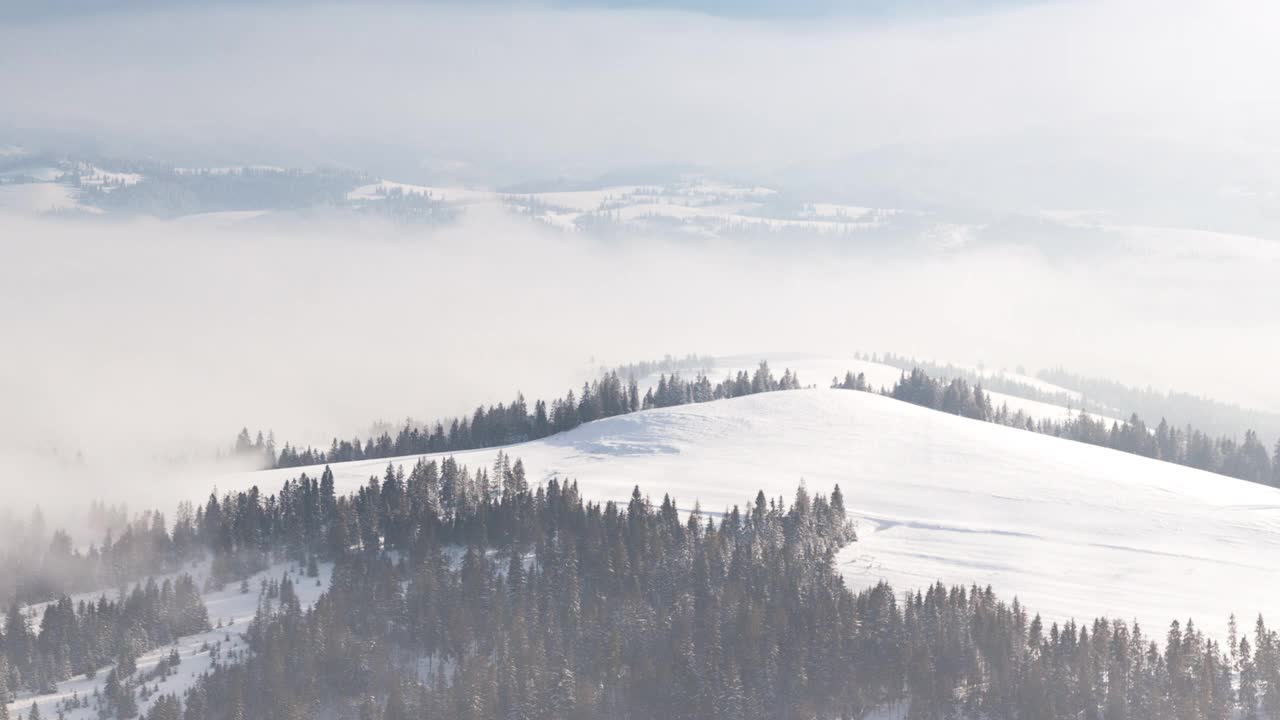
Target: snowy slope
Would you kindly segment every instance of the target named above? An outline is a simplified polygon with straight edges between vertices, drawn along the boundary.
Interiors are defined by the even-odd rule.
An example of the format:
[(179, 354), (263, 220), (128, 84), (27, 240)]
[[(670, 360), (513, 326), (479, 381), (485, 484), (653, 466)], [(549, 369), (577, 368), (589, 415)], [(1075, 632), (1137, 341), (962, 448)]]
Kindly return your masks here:
[[(159, 685), (159, 693), (145, 701), (139, 700), (139, 711), (142, 716), (159, 695), (173, 693), (180, 697), (204, 673), (212, 667), (214, 647), (222, 662), (234, 662), (233, 653), (242, 652), (246, 645), (241, 636), (248, 628), (258, 607), (260, 583), (265, 580), (278, 580), (288, 572), (303, 608), (312, 606), (329, 584), (333, 567), (331, 563), (319, 564), (319, 578), (308, 578), (299, 566), (285, 563), (273, 566), (249, 578), (250, 592), (242, 595), (237, 584), (229, 584), (222, 590), (202, 594), (213, 628), (209, 632), (183, 637), (173, 644), (156, 649), (142, 655), (137, 660), (138, 674), (147, 675), (176, 647), (181, 661), (170, 677), (147, 682), (148, 687)], [(98, 670), (93, 679), (79, 676), (58, 684), (56, 693), (34, 697), (24, 692), (8, 705), (10, 717), (27, 716), (33, 702), (39, 705), (42, 718), (56, 718), (58, 704), (74, 698), (92, 698), (95, 688), (100, 690), (110, 668)], [(91, 704), (64, 713), (66, 720), (89, 720), (98, 717)], [(94, 601), (102, 592), (74, 596), (73, 600)], [(204, 574), (197, 570), (191, 574), (202, 584)]]
[(797, 213), (777, 213), (766, 206), (763, 201), (777, 194), (773, 189), (754, 186), (740, 186), (700, 179), (664, 185), (622, 185), (583, 190), (524, 193), (507, 193), (487, 190), (442, 186), (415, 185), (386, 180), (360, 186), (348, 193), (348, 202), (373, 203), (394, 192), (428, 196), (459, 208), (480, 207), (527, 208), (530, 215), (555, 227), (567, 230), (579, 230), (579, 220), (590, 221), (596, 214), (635, 228), (655, 227), (680, 229), (713, 236), (739, 229), (802, 230), (822, 234), (880, 227), (900, 211), (893, 210), (825, 204), (809, 206)]
[[(775, 375), (780, 375), (785, 367), (799, 374), (803, 386), (828, 387), (833, 378), (842, 380), (847, 372), (864, 375), (871, 389), (876, 391), (893, 386), (905, 372), (900, 368), (882, 363), (850, 357), (803, 354), (725, 357), (716, 359), (716, 367), (709, 376), (715, 381), (740, 371), (753, 372), (762, 358), (770, 358), (770, 365)], [(995, 408), (1007, 405), (1011, 413), (1021, 411), (1028, 416), (1037, 419), (1067, 420), (1079, 416), (1080, 405), (1071, 406), (1059, 405), (1028, 399), (1005, 393), (984, 390), (989, 396)], [(1047, 392), (1056, 386), (1037, 380), (1033, 383), (1023, 381), (1024, 376), (1004, 375)], [(641, 387), (657, 385), (658, 376), (654, 375), (640, 380)], [(1117, 422), (1113, 417), (1090, 412), (1091, 417), (1109, 422)]]
[[(1162, 627), (1175, 618), (1192, 618), (1221, 637), (1228, 614), (1280, 613), (1275, 590), (1280, 584), (1280, 491), (1141, 457), (939, 413), (871, 394), (818, 388), (765, 394), (690, 406), (653, 410), (597, 421), (560, 435), (507, 448), (511, 455), (523, 458), (532, 478), (542, 481), (556, 475), (578, 479), (587, 498), (622, 500), (638, 484), (656, 500), (670, 491), (686, 510), (697, 499), (707, 512), (746, 502), (758, 489), (790, 499), (802, 477), (813, 490), (825, 492), (839, 482), (862, 535), (839, 559), (847, 579), (856, 587), (887, 579), (901, 591), (934, 582), (989, 584), (1052, 618), (1116, 616)], [(334, 465), (338, 488), (349, 491), (386, 467), (387, 459)], [(299, 469), (240, 474), (219, 485), (226, 490), (256, 484), (271, 491)], [(455, 455), (471, 467), (492, 464), (496, 450), (479, 450)]]
[(52, 182), (41, 182), (0, 185), (0, 211), (7, 211), (25, 214), (37, 214), (60, 210), (66, 210), (80, 207), (77, 200), (77, 191), (68, 185)]

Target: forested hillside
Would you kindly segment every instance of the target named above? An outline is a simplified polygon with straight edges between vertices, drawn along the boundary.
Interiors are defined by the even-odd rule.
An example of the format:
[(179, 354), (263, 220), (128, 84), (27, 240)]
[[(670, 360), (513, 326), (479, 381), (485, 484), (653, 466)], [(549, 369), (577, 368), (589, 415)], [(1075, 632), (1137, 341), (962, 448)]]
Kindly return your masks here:
[[(392, 465), (353, 494), (337, 494), (330, 473), (287, 481), (276, 494), (253, 491), (211, 497), (195, 514), (183, 558), (211, 557), (232, 582), (275, 558), (336, 561), (332, 585), (313, 607), (302, 606), (287, 579), (272, 587), (277, 602), (263, 604), (247, 633), (248, 655), (222, 659), (181, 693), (143, 694), (122, 656), (92, 707), (99, 717), (130, 718), (139, 706), (149, 720), (229, 720), (327, 715), (379, 720), (418, 717), (512, 718), (859, 718), (878, 708), (901, 706), (910, 718), (1280, 718), (1280, 638), (1259, 618), (1248, 633), (1208, 639), (1188, 620), (1156, 633), (1116, 619), (1046, 624), (1035, 612), (984, 587), (892, 588), (883, 583), (853, 593), (833, 566), (835, 552), (856, 539), (839, 486), (824, 496), (799, 487), (790, 503), (758, 493), (753, 501), (718, 514), (681, 510), (671, 496), (653, 503), (637, 487), (626, 503), (587, 501), (573, 481), (530, 485), (521, 460), (500, 455), (493, 468), (467, 469), (450, 458), (418, 462), (408, 472)], [(66, 600), (53, 604), (36, 635), (13, 610), (0, 642), (7, 660), (1, 688), (44, 691), (51, 676), (33, 682), (28, 647), (56, 647), (52, 657), (75, 673), (95, 666), (104, 651), (79, 638), (96, 625), (85, 620), (92, 611), (109, 616), (126, 610), (68, 611)], [(151, 644), (206, 621), (184, 580), (172, 593), (153, 584), (134, 592), (126, 609), (160, 597), (155, 613), (180, 623), (159, 626)]]
[[(996, 407), (980, 384), (972, 385), (965, 379), (937, 380), (918, 368), (904, 374), (893, 386), (882, 393), (895, 399), (953, 414), (1077, 441), (1173, 463), (1253, 482), (1280, 487), (1280, 438), (1271, 452), (1254, 431), (1246, 431), (1241, 441), (1229, 436), (1213, 437), (1193, 426), (1175, 427), (1162, 418), (1156, 427), (1149, 427), (1135, 412), (1127, 421), (1108, 423), (1083, 411), (1076, 417), (1065, 421), (1030, 417), (1021, 411), (1011, 412), (1007, 406)], [(843, 379), (833, 378), (832, 388), (873, 391), (865, 377), (848, 372)]]
[[(260, 433), (252, 441), (248, 429), (242, 429), (232, 450), (235, 454), (259, 458), (268, 467), (291, 467), (429, 453), (449, 452), (505, 445), (543, 438), (598, 419), (654, 408), (743, 396), (757, 393), (800, 388), (799, 378), (788, 369), (777, 379), (766, 361), (762, 361), (753, 374), (741, 371), (715, 384), (700, 370), (692, 381), (682, 378), (677, 369), (667, 375), (665, 368), (679, 363), (643, 363), (604, 373), (601, 378), (585, 384), (577, 394), (571, 389), (562, 399), (536, 400), (531, 408), (521, 393), (510, 403), (477, 407), (471, 416), (420, 424), (407, 424), (394, 436), (385, 432), (376, 438), (343, 440), (334, 438), (328, 450), (285, 446), (276, 451), (274, 436)], [(642, 397), (635, 375), (658, 368), (663, 369), (656, 386), (646, 389)]]

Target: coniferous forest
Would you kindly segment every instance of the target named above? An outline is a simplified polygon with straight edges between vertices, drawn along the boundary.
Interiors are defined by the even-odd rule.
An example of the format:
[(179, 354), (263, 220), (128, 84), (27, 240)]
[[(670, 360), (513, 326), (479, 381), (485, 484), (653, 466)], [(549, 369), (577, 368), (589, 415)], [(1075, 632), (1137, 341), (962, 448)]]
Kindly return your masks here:
[(0, 687), (26, 688), (41, 693), (53, 692), (55, 683), (77, 675), (91, 675), (107, 665), (115, 664), (119, 676), (130, 674), (135, 658), (143, 652), (172, 643), (175, 639), (209, 629), (208, 615), (199, 590), (190, 576), (183, 574), (176, 581), (148, 579), (113, 601), (103, 594), (98, 600), (75, 603), (65, 595), (45, 606), (37, 633), (29, 627), (17, 604), (10, 605), (0, 637)]
[[(677, 370), (661, 375), (657, 385), (641, 394), (634, 378), (624, 383), (617, 369), (551, 403), (537, 399), (531, 409), (521, 393), (510, 403), (477, 407), (471, 416), (425, 424), (408, 423), (393, 436), (389, 431), (367, 440), (334, 438), (327, 450), (295, 447), (288, 444), (277, 450), (273, 434), (260, 432), (252, 439), (247, 428), (240, 431), (232, 453), (256, 458), (266, 467), (292, 467), (494, 447), (543, 438), (594, 420), (657, 407), (667, 407), (801, 387), (798, 376), (788, 369), (777, 379), (765, 361), (751, 374), (741, 371), (715, 384), (700, 370), (693, 381), (683, 379)], [(1039, 419), (993, 404), (981, 385), (960, 377), (945, 381), (933, 377), (917, 367), (880, 393), (903, 401), (954, 414), (1092, 444), (1280, 488), (1280, 438), (1271, 448), (1251, 429), (1240, 439), (1224, 435), (1215, 437), (1191, 425), (1176, 428), (1162, 418), (1156, 426), (1149, 426), (1134, 412), (1127, 421), (1109, 423), (1083, 411), (1069, 420)], [(874, 391), (864, 377), (851, 374), (832, 380), (832, 388)]]
[[(644, 363), (604, 373), (602, 377), (549, 402), (537, 399), (531, 408), (521, 393), (511, 403), (477, 407), (471, 416), (420, 424), (407, 424), (393, 437), (388, 431), (367, 440), (334, 438), (328, 449), (293, 447), (287, 444), (277, 451), (273, 435), (251, 437), (247, 428), (241, 430), (233, 449), (234, 454), (260, 458), (267, 467), (295, 467), (356, 460), (387, 458), (415, 454), (450, 452), (504, 445), (538, 439), (570, 430), (586, 422), (642, 410), (737, 397), (756, 393), (801, 388), (799, 378), (788, 369), (778, 379), (764, 360), (752, 374), (742, 370), (714, 384), (702, 370), (692, 381), (682, 378), (677, 367), (697, 361), (696, 357), (684, 362)], [(641, 393), (634, 374), (657, 369), (662, 371), (657, 385)], [(669, 375), (664, 370), (675, 367)]]
[[(0, 634), (0, 696), (50, 693), (60, 680), (105, 671), (103, 693), (58, 708), (92, 707), (99, 717), (209, 720), (327, 716), (375, 720), (409, 718), (856, 718), (891, 707), (911, 718), (1204, 718), (1280, 720), (1280, 638), (1259, 619), (1227, 638), (1206, 638), (1190, 619), (1154, 633), (1121, 619), (1050, 623), (989, 587), (849, 588), (839, 572), (838, 553), (857, 539), (838, 486), (827, 496), (800, 487), (791, 502), (761, 494), (740, 508), (682, 511), (669, 496), (656, 503), (636, 489), (627, 503), (586, 501), (573, 481), (530, 482), (522, 462), (499, 450), (493, 467), (468, 468), (447, 457), (394, 465), (349, 495), (338, 493), (330, 470), (289, 480), (273, 495), (254, 488), (179, 506), (172, 529), (158, 510), (127, 518), (123, 510), (94, 505), (91, 525), (104, 530), (102, 541), (82, 551), (62, 529), (48, 533), (40, 516), (9, 524), (10, 548), (0, 560), (0, 593), (9, 607)], [(549, 435), (595, 419), (646, 409), (801, 387), (789, 369), (777, 380), (764, 362), (754, 374), (738, 373), (715, 385), (701, 371), (692, 382), (666, 373), (644, 394), (614, 371), (549, 405), (539, 400), (530, 411), (522, 398), (425, 431), (416, 425), (365, 443), (335, 441), (328, 452), (282, 448), (274, 465), (460, 450)], [(899, 401), (1260, 481), (1274, 468), (1254, 433), (1240, 443), (1161, 425), (1151, 431), (1137, 418), (1109, 426), (1084, 414), (1068, 421), (1036, 421), (994, 404), (979, 384), (937, 380), (917, 368), (881, 393)], [(314, 606), (303, 607), (287, 578), (275, 585), (245, 636), (249, 652), (217, 659), (189, 690), (144, 703), (152, 692), (134, 664), (139, 655), (210, 627), (201, 595), (285, 561), (301, 564), (334, 563), (333, 581)], [(274, 455), (274, 441), (242, 431), (235, 451)], [(130, 584), (133, 590), (73, 603), (70, 593)], [(872, 392), (864, 376), (848, 373), (831, 387)], [(203, 588), (182, 570), (207, 562)], [(180, 660), (176, 652), (148, 677), (170, 673)], [(37, 624), (20, 608), (43, 601)]]
[[(1242, 441), (1225, 435), (1215, 438), (1189, 425), (1184, 428), (1173, 427), (1163, 419), (1153, 429), (1135, 413), (1127, 421), (1110, 423), (1083, 412), (1069, 420), (1033, 419), (1020, 410), (1011, 412), (1007, 406), (996, 407), (981, 386), (959, 378), (948, 381), (933, 378), (918, 367), (903, 375), (892, 387), (879, 390), (883, 395), (939, 411), (1077, 441), (1178, 464), (1243, 480), (1280, 487), (1280, 439), (1271, 452), (1253, 430), (1246, 431)], [(848, 372), (844, 378), (834, 378), (830, 387), (874, 392), (863, 376)]]
[[(714, 513), (680, 509), (672, 497), (653, 502), (637, 488), (626, 503), (586, 501), (572, 480), (531, 485), (520, 462), (500, 453), (492, 468), (467, 469), (450, 459), (389, 467), (352, 494), (338, 494), (330, 472), (288, 481), (273, 495), (254, 490), (211, 497), (193, 516), (188, 542), (172, 546), (182, 562), (206, 558), (231, 582), (275, 560), (335, 562), (332, 584), (312, 607), (302, 607), (286, 579), (277, 589), (278, 603), (263, 603), (247, 634), (248, 654), (214, 664), (187, 692), (155, 698), (144, 714), (150, 720), (228, 720), (312, 717), (401, 718), (860, 718), (876, 708), (897, 707), (910, 718), (1280, 719), (1280, 637), (1260, 619), (1225, 639), (1206, 638), (1190, 620), (1153, 631), (1116, 619), (1050, 624), (1019, 603), (982, 587), (849, 588), (839, 572), (839, 551), (856, 540), (839, 486), (817, 495), (801, 485), (791, 500), (764, 497)], [(171, 587), (147, 583), (114, 607), (108, 600), (75, 609), (64, 599), (51, 605), (37, 633), (13, 610), (0, 637), (0, 692), (48, 690), (48, 682), (117, 659), (97, 706), (100, 717), (133, 718), (139, 690), (128, 676), (131, 653), (208, 624), (188, 578)]]

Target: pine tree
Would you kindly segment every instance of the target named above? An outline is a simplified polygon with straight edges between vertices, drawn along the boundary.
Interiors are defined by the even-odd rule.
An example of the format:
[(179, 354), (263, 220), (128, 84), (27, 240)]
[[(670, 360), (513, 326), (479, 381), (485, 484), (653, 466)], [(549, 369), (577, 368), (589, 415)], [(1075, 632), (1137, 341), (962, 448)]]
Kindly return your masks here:
[(197, 685), (189, 691), (186, 698), (183, 720), (208, 720), (208, 716), (207, 697), (205, 689), (202, 685)]
[(1240, 665), (1238, 673), (1239, 682), (1238, 699), (1242, 720), (1258, 720), (1258, 677), (1252, 650), (1248, 638), (1241, 638), (1239, 649)]
[(529, 489), (525, 468), (522, 459), (518, 458), (511, 467), (511, 484), (517, 494), (522, 494), (527, 493)]
[(739, 675), (737, 667), (731, 664), (726, 672), (726, 677), (715, 703), (715, 717), (725, 720), (736, 720), (743, 717), (746, 705), (745, 694)]
[(181, 706), (176, 697), (172, 695), (160, 695), (156, 700), (146, 715), (146, 720), (182, 720)]
[(577, 703), (576, 690), (576, 680), (574, 674), (567, 661), (562, 660), (559, 668), (554, 677), (554, 683), (550, 699), (551, 717), (555, 720), (566, 720), (572, 716), (576, 708)]
[(8, 664), (3, 651), (4, 645), (0, 637), (0, 720), (8, 720), (9, 716), (8, 705), (10, 701), (8, 684), (9, 676)]
[(401, 684), (398, 682), (393, 684), (382, 716), (383, 720), (411, 720), (412, 716), (405, 702), (402, 689)]
[(1272, 469), (1273, 475), (1271, 484), (1276, 487), (1280, 487), (1280, 440), (1277, 440), (1274, 450), (1274, 454), (1272, 464)]
[(238, 434), (234, 447), (234, 452), (238, 455), (245, 455), (252, 452), (253, 446), (246, 426)]

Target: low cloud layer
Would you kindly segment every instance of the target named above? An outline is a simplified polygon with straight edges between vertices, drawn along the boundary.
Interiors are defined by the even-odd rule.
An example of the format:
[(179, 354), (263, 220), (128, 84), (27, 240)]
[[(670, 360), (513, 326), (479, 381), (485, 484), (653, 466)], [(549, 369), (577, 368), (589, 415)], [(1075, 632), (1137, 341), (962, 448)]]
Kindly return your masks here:
[(1142, 251), (1149, 261), (1138, 265), (1129, 254), (1051, 261), (1031, 252), (995, 248), (927, 257), (845, 254), (823, 246), (782, 248), (654, 237), (623, 245), (553, 231), (495, 210), (470, 212), (457, 226), (428, 230), (347, 217), (266, 220), (225, 230), (151, 220), (111, 222), (0, 217), (0, 332), (8, 341), (0, 376), (0, 455), (8, 465), (0, 480), (6, 499), (44, 497), (58, 477), (31, 458), (83, 455), (103, 476), (84, 475), (93, 495), (161, 497), (173, 457), (227, 447), (240, 426), (275, 430), (280, 441), (324, 442), (334, 434), (364, 433), (372, 421), (468, 412), (476, 403), (505, 401), (518, 389), (532, 397), (564, 392), (601, 365), (679, 353), (843, 352), (884, 350), (996, 367), (1059, 365), (1139, 383), (1174, 386), (1260, 406), (1280, 406), (1265, 380), (1280, 352), (1274, 283), (1276, 258), (1222, 255), (1209, 262), (1194, 242), (1175, 252)]

